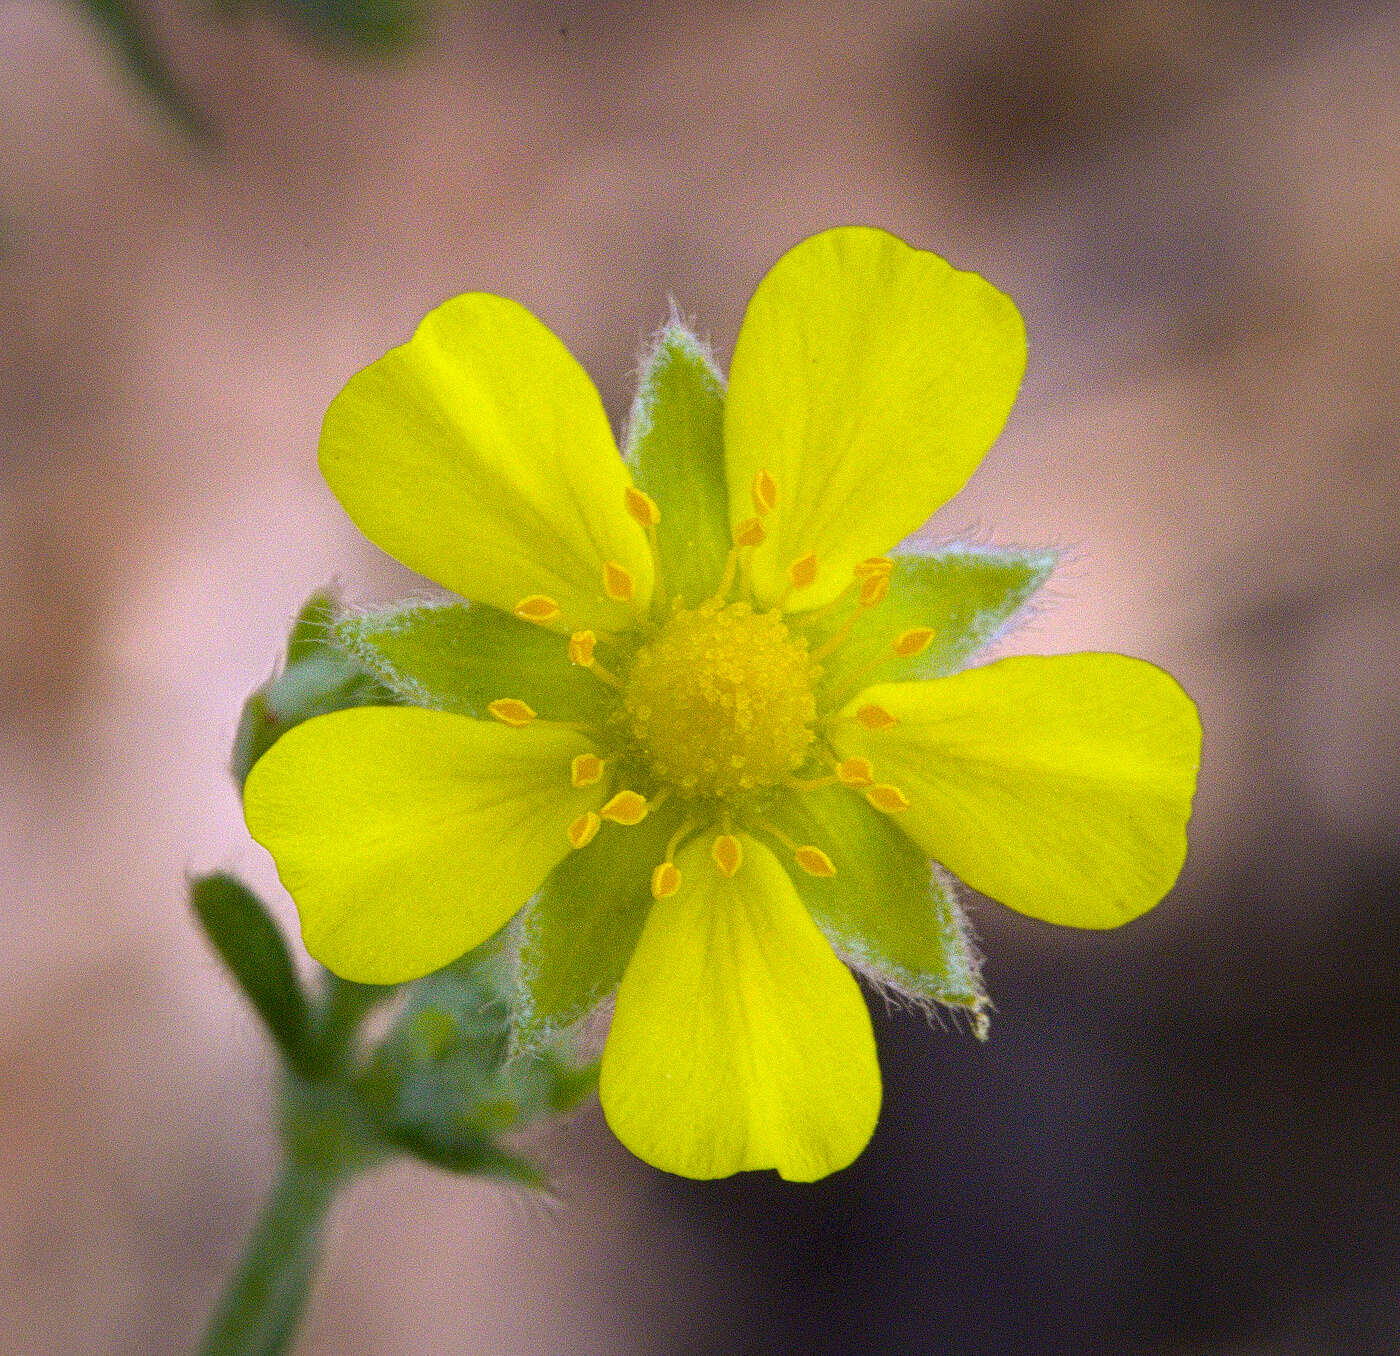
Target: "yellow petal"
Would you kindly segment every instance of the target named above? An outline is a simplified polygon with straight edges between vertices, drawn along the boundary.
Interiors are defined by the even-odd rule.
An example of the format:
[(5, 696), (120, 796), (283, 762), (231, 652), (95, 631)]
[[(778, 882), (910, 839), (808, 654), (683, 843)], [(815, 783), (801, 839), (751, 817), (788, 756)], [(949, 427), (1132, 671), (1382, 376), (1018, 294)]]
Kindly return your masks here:
[(701, 837), (679, 854), (680, 889), (657, 899), (622, 981), (601, 1067), (600, 1097), (610, 1126), (629, 1150), (658, 1168), (694, 1178), (717, 1178), (743, 1170), (773, 1168), (789, 1180), (814, 1180), (849, 1164), (871, 1138), (882, 1095), (871, 1022), (858, 986), (809, 917), (782, 865), (762, 843), (744, 837), (741, 864), (732, 878), (721, 874), (711, 856), (711, 840)]
[(862, 704), (876, 703), (895, 718), (893, 726), (872, 730), (853, 718), (832, 727), (840, 755), (868, 757), (880, 778), (898, 786), (912, 803), (893, 821), (929, 854), (970, 885), (1020, 912), (1054, 923), (1089, 928), (1116, 927), (1152, 907), (1173, 884), (1185, 859), (1187, 826), (1199, 760), (1201, 733), (1195, 706), (1171, 677), (1147, 662), (1110, 654), (1010, 658), (947, 678), (875, 686), (857, 696), (844, 712), (854, 717)]
[[(388, 554), (458, 593), (508, 611), (535, 594), (555, 602), (561, 613), (541, 622), (555, 629), (620, 629), (646, 614), (652, 591), (652, 562), (645, 534), (627, 512), (628, 473), (616, 449), (597, 390), (563, 344), (521, 306), (487, 294), (467, 294), (442, 304), (425, 318), (412, 339), (353, 377), (326, 412), (319, 457), (326, 480), (359, 528)], [(636, 585), (628, 602), (604, 592), (604, 567), (623, 567)]]
[(570, 849), (568, 825), (602, 801), (601, 787), (575, 788), (570, 779), (571, 760), (592, 747), (584, 736), (562, 727), (536, 725), (523, 729), (446, 713), (407, 707), (363, 707), (316, 718), (290, 730), (255, 764), (245, 787), (245, 813), (251, 834), (274, 856), (281, 879), (298, 907), (307, 950), (334, 973), (367, 983), (399, 983), (437, 969), (488, 938), (518, 910)]
[(748, 308), (736, 346), (724, 418), (731, 522), (747, 517), (755, 476), (765, 470), (776, 487), (776, 507), (766, 520), (768, 540), (754, 552), (753, 579), (761, 603), (770, 604), (783, 594), (792, 563), (813, 552), (819, 565), (815, 581), (789, 600), (791, 609), (816, 608), (849, 585), (854, 567), (894, 546), (961, 489), (1005, 423), (1024, 369), (1025, 339), (1021, 320), (1012, 301), (975, 274), (956, 271), (936, 255), (912, 249), (890, 234), (867, 228), (841, 228), (817, 235), (784, 254), (760, 285)]

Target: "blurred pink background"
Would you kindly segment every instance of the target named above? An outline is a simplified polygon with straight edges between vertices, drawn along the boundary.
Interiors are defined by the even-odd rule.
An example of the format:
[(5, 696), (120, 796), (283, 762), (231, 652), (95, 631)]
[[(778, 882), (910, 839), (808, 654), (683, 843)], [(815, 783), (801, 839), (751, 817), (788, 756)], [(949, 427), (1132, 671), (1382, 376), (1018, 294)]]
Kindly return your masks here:
[[(271, 1051), (185, 912), (185, 872), (231, 867), (293, 912), (244, 828), (224, 766), (241, 699), (268, 674), (300, 600), (331, 578), (361, 600), (405, 593), (415, 582), (361, 539), (316, 475), (319, 416), (349, 374), (407, 336), (426, 309), (462, 289), (497, 291), (526, 303), (571, 345), (621, 419), (641, 346), (673, 297), (727, 361), (749, 291), (787, 245), (829, 224), (876, 223), (986, 275), (1020, 302), (1032, 336), (1029, 378), (1005, 436), (931, 534), (1072, 548), (1048, 609), (1007, 649), (1120, 649), (1167, 665), (1200, 701), (1207, 735), (1191, 860), (1177, 894), (1124, 933), (1063, 935), (983, 903), (974, 910), (998, 1014), (989, 1051), (907, 1015), (884, 1021), (891, 1124), (844, 1183), (800, 1195), (764, 1182), (696, 1189), (657, 1179), (610, 1140), (594, 1109), (533, 1145), (562, 1183), (555, 1206), (398, 1165), (343, 1200), (302, 1348), (307, 1353), (811, 1351), (1358, 1353), (1400, 1351), (1400, 1146), (1396, 1146), (1400, 600), (1400, 8), (1392, 4), (1092, 3), (477, 5), (447, 14), (423, 50), (390, 63), (337, 60), (264, 19), (233, 26), (191, 5), (146, 8), (174, 69), (224, 134), (219, 150), (199, 150), (134, 91), (76, 10), (15, 0), (0, 9), (0, 826), (5, 921), (0, 986), (0, 1350), (22, 1352), (179, 1352), (193, 1342), (273, 1168)], [(1107, 1171), (1100, 1195), (1076, 1196), (1085, 1147)]]

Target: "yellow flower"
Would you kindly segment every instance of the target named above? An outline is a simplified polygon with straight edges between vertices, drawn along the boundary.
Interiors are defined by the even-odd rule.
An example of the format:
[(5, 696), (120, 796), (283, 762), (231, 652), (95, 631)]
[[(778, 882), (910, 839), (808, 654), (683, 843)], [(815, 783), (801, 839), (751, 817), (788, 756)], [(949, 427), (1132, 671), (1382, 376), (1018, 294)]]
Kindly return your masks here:
[(673, 323), (650, 354), (622, 459), (593, 385), (561, 344), (519, 305), (489, 295), (464, 295), (431, 312), (410, 342), (355, 376), (327, 413), (320, 449), (324, 476), (363, 532), (399, 560), (474, 602), (345, 618), (339, 639), (413, 706), (361, 708), (314, 719), (285, 735), (250, 773), (246, 815), (298, 905), (308, 950), (343, 977), (386, 984), (424, 975), (484, 941), (519, 914), (520, 1041), (574, 1021), (617, 992), (600, 1074), (602, 1107), (619, 1139), (650, 1164), (697, 1178), (771, 1166), (790, 1179), (812, 1180), (849, 1163), (871, 1137), (882, 1093), (869, 1015), (847, 963), (907, 995), (981, 1011), (984, 998), (947, 871), (1025, 914), (1073, 927), (1115, 927), (1155, 904), (1180, 871), (1201, 738), (1194, 707), (1171, 678), (1146, 663), (1106, 653), (1009, 659), (965, 670), (966, 659), (1009, 622), (1053, 567), (1049, 554), (959, 548), (930, 555), (889, 553), (963, 485), (1003, 426), (1024, 369), (1024, 328), (1011, 301), (987, 283), (874, 229), (818, 234), (783, 257), (755, 292), (738, 339), (728, 393), (697, 340)]

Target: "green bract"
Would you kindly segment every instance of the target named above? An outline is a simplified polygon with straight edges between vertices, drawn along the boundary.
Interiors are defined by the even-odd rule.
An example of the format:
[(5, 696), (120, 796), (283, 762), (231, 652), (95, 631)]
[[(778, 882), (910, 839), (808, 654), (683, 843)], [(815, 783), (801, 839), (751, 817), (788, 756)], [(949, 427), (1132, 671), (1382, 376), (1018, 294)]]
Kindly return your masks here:
[(986, 1000), (949, 873), (1027, 914), (1072, 927), (1113, 927), (1155, 904), (1180, 870), (1201, 738), (1193, 704), (1165, 673), (1110, 654), (1010, 659), (967, 670), (966, 661), (1013, 622), (1055, 565), (1052, 553), (970, 548), (888, 554), (966, 481), (1003, 425), (1024, 369), (1025, 335), (1013, 303), (985, 282), (874, 229), (824, 232), (789, 251), (757, 289), (739, 337), (728, 392), (705, 347), (673, 320), (650, 352), (620, 457), (592, 383), (559, 342), (516, 304), (476, 293), (434, 310), (411, 341), (354, 377), (328, 411), (320, 452), (325, 477), (362, 530), (396, 558), (470, 599), (340, 616), (332, 634), (402, 705), (352, 709), (297, 725), (255, 766), (246, 786), (247, 820), (296, 900), (310, 952), (343, 977), (388, 984), (431, 972), (516, 921), (515, 1043), (528, 1048), (617, 995), (599, 1083), (604, 1112), (623, 1143), (652, 1164), (702, 1179), (760, 1167), (808, 1181), (849, 1163), (872, 1134), (882, 1096), (869, 1015), (848, 966), (910, 999), (964, 1008), (982, 1030)]

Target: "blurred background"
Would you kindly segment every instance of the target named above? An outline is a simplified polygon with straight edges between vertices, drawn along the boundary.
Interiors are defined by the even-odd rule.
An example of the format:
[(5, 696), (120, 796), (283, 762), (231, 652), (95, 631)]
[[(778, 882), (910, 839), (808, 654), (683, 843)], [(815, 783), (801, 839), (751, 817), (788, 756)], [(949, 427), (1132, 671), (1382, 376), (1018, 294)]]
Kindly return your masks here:
[(342, 1199), (302, 1348), (307, 1353), (1089, 1352), (1210, 1356), (1379, 1356), (1400, 1351), (1400, 731), (1394, 685), (1400, 662), (1400, 5), (1297, 0), (945, 0), (941, 3), (465, 4), (436, 16), (368, 0), (286, 0), (282, 9), (144, 4), (150, 96), (130, 76), (146, 50), (120, 7), (5, 0), (0, 6), (0, 804), (0, 1348), (7, 1352), (178, 1353), (194, 1341), (273, 1171), (273, 1055), (185, 911), (186, 871), (234, 868), (293, 913), (243, 826), (224, 764), (242, 697), (268, 675), (300, 600), (334, 578), (357, 600), (402, 595), (415, 582), (361, 539), (318, 478), (314, 455), (321, 412), (350, 373), (406, 337), (429, 307), (463, 289), (518, 298), (567, 340), (621, 420), (640, 348), (673, 297), (727, 361), (748, 294), (783, 248), (833, 223), (877, 223), (984, 274), (1019, 300), (1032, 335), (1028, 382), (1003, 439), (930, 535), (1071, 548), (1049, 606), (1003, 650), (1119, 649), (1167, 665), (1200, 701), (1207, 735), (1190, 862), (1175, 894), (1124, 932), (1076, 936), (973, 901), (996, 1011), (989, 1045), (907, 1014), (876, 1014), (888, 1094), (875, 1142), (851, 1170), (809, 1189), (759, 1176), (697, 1186), (633, 1162), (590, 1111), (531, 1145), (560, 1183), (551, 1208), (498, 1188), (395, 1165)]

